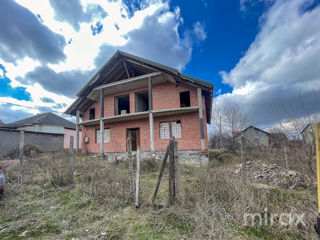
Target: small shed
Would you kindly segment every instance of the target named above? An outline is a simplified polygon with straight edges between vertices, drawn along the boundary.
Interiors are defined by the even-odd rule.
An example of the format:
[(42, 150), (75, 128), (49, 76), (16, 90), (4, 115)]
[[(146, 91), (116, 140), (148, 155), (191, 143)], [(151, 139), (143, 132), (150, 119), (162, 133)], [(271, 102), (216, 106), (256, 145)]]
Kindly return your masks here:
[(253, 126), (250, 126), (240, 132), (235, 136), (236, 141), (240, 143), (241, 137), (244, 136), (248, 145), (254, 147), (260, 146), (269, 147), (270, 143), (269, 142), (269, 133), (262, 130)]

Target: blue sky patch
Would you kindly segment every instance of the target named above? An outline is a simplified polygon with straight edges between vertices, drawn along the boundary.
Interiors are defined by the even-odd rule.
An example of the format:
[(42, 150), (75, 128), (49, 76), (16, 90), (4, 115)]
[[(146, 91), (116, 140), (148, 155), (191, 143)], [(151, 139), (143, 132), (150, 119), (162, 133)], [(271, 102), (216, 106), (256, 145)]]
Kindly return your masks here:
[(31, 96), (29, 92), (26, 91), (26, 88), (22, 87), (16, 87), (14, 88), (10, 85), (11, 81), (6, 75), (6, 71), (7, 72), (4, 66), (0, 64), (0, 97), (10, 97), (15, 98), (19, 100), (24, 100), (29, 101), (31, 100)]
[(93, 36), (97, 35), (103, 31), (103, 25), (99, 20), (94, 27), (94, 25), (91, 25), (91, 29), (92, 33)]

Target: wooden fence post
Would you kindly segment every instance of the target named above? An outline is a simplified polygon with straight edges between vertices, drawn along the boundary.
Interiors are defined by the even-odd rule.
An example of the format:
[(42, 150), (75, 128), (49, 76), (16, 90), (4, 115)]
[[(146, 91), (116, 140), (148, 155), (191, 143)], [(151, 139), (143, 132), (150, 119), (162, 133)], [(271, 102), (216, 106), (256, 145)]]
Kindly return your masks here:
[(174, 139), (171, 139), (170, 142), (169, 159), (169, 205), (172, 206), (174, 205), (176, 196), (175, 195), (175, 174), (174, 149)]
[(240, 141), (241, 139), (240, 144), (240, 149), (241, 157), (242, 169), (245, 170), (246, 166), (246, 140), (244, 136), (241, 136)]
[(135, 202), (137, 209), (140, 205), (139, 199), (140, 195), (140, 167), (141, 155), (140, 146), (137, 146), (137, 162), (136, 179), (136, 202)]
[(288, 154), (288, 150), (287, 146), (284, 146), (284, 151), (285, 165), (286, 169), (289, 170)]
[(132, 150), (132, 144), (130, 136), (127, 140), (128, 156), (129, 165), (130, 179), (130, 194), (133, 201), (134, 201), (134, 188), (133, 171), (133, 167)]
[(21, 130), (19, 136), (19, 163), (20, 177), (20, 181), (21, 185), (23, 184), (24, 176), (24, 166), (23, 168), (24, 162), (23, 164), (24, 158), (24, 150), (23, 152), (24, 144), (24, 132), (25, 131)]
[(179, 167), (178, 150), (178, 142), (176, 141), (174, 141), (174, 156), (175, 172), (175, 192), (176, 198), (177, 198), (179, 191), (179, 177), (180, 171), (179, 173), (180, 168)]
[(70, 146), (69, 151), (70, 157), (69, 168), (69, 172), (70, 182), (73, 183), (74, 183), (74, 137), (72, 136), (70, 136)]
[(164, 157), (160, 171), (160, 172), (157, 183), (156, 187), (152, 200), (152, 204), (154, 204), (156, 198), (160, 185), (161, 181), (164, 171), (168, 157), (170, 149), (170, 143), (167, 147)]

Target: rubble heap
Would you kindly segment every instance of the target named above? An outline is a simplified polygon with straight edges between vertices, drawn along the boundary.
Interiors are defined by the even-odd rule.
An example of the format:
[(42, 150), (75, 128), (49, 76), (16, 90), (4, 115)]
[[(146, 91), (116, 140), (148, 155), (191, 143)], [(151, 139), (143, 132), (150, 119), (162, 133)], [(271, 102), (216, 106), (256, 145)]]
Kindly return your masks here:
[(316, 181), (308, 176), (296, 171), (286, 169), (276, 164), (261, 162), (263, 161), (248, 161), (243, 168), (242, 164), (240, 164), (236, 167), (235, 174), (247, 173), (249, 179), (255, 182), (263, 183), (269, 185), (292, 190), (299, 189), (316, 189)]

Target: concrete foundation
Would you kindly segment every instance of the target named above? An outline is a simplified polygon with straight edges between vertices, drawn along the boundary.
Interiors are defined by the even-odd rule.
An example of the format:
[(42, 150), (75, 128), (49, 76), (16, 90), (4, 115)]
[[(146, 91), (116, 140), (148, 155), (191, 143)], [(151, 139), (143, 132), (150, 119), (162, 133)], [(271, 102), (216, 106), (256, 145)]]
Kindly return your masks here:
[[(208, 154), (204, 154), (199, 150), (181, 150), (183, 151), (179, 151), (179, 156), (178, 154), (179, 162), (180, 163), (196, 165), (206, 165), (208, 162)], [(155, 159), (161, 161), (162, 161), (165, 153), (165, 151), (156, 151), (152, 152), (148, 151), (144, 151), (142, 152), (141, 153), (141, 159), (142, 161), (151, 159)], [(104, 153), (107, 159), (111, 162), (123, 161), (127, 161), (128, 160), (128, 156), (126, 152), (113, 152), (111, 153)], [(136, 156), (136, 152), (134, 150), (131, 154), (135, 157)]]

